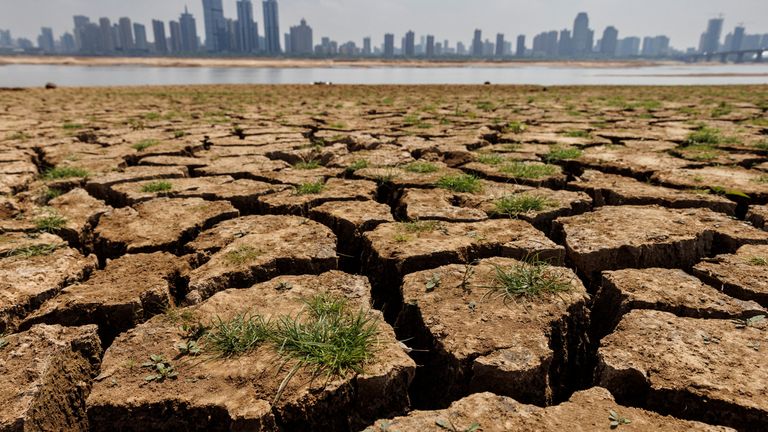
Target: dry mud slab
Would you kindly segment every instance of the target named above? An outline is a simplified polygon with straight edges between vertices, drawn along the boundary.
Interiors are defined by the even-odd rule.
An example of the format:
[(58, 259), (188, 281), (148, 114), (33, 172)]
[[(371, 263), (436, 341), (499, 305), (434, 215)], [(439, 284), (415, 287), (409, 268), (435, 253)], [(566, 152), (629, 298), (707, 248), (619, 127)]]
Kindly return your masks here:
[(731, 296), (747, 300), (753, 300), (768, 308), (768, 245), (747, 245), (742, 247), (734, 254), (719, 255), (713, 258), (703, 260), (693, 268), (693, 274)]
[[(488, 393), (477, 393), (454, 402), (448, 409), (433, 411), (414, 411), (407, 416), (386, 420), (380, 420), (363, 432), (395, 432), (440, 430), (457, 431), (468, 431), (475, 430), (487, 432), (526, 431), (557, 432), (565, 430), (582, 431), (590, 431), (618, 429), (624, 431), (646, 431), (675, 432), (680, 431), (719, 432), (734, 431), (726, 427), (712, 426), (697, 422), (687, 421), (617, 404), (609, 392), (602, 388), (597, 387), (575, 393), (568, 401), (558, 405), (544, 408), (523, 404), (511, 398)], [(612, 418), (617, 419), (618, 425), (614, 427)]]
[(669, 209), (657, 206), (609, 206), (599, 208), (593, 212), (576, 216), (560, 218), (555, 221), (555, 228), (566, 244), (568, 258), (584, 277), (595, 278), (600, 271), (613, 269), (659, 267), (670, 268), (689, 268), (702, 258), (722, 250), (732, 251), (744, 244), (756, 243), (763, 244), (768, 243), (768, 235), (746, 223), (706, 209)]
[(746, 218), (756, 227), (768, 230), (768, 224), (765, 222), (768, 221), (768, 206), (754, 206), (750, 208)]
[(0, 388), (0, 430), (7, 431), (54, 430), (89, 431), (85, 407), (85, 401), (90, 389), (91, 380), (98, 372), (102, 351), (95, 326), (70, 327), (39, 325), (27, 331), (7, 336), (2, 339), (4, 343), (0, 351), (0, 372), (3, 378)]
[(505, 296), (499, 292), (505, 287), (499, 277), (499, 271), (513, 274), (526, 264), (517, 260), (502, 258), (489, 258), (472, 265), (450, 265), (406, 275), (403, 284), (404, 307), (396, 322), (399, 336), (408, 341), (409, 346), (425, 354), (415, 356), (422, 369), (414, 385), (414, 402), (421, 405), (442, 406), (471, 392), (489, 391), (531, 403), (545, 404), (562, 395), (568, 380), (585, 360), (587, 346), (586, 333), (589, 321), (586, 290), (575, 274), (563, 267), (547, 266), (544, 276), (562, 285), (559, 292), (534, 294), (529, 297)]
[[(403, 413), (409, 404), (407, 390), (416, 366), (399, 346), (393, 331), (378, 312), (371, 310), (370, 286), (364, 277), (331, 271), (318, 276), (284, 276), (249, 288), (224, 291), (196, 306), (178, 311), (177, 317), (158, 316), (118, 337), (105, 354), (101, 373), (88, 400), (88, 414), (91, 430), (209, 430), (289, 431), (312, 430), (359, 430), (376, 419)], [(178, 357), (177, 345), (185, 341), (184, 334), (179, 327), (184, 322), (209, 326), (244, 313), (277, 321), (284, 317), (300, 317), (307, 314), (307, 299), (320, 294), (346, 299), (351, 310), (361, 310), (375, 322), (378, 334), (372, 359), (364, 365), (363, 373), (347, 373), (339, 377), (318, 376), (309, 368), (299, 368), (275, 402), (282, 381), (295, 364), (295, 360), (287, 361), (280, 358), (276, 348), (264, 344), (239, 355), (223, 357), (217, 355), (210, 340), (203, 336), (197, 341), (202, 351), (198, 357)], [(151, 355), (158, 355), (172, 363), (179, 376), (159, 382), (144, 380), (149, 370), (140, 366)]]
[(765, 397), (765, 389), (768, 384), (768, 361), (762, 351), (768, 325), (766, 320), (740, 323), (729, 320), (682, 318), (665, 312), (638, 310), (625, 315), (615, 332), (603, 339), (598, 353), (597, 384), (610, 390), (619, 402), (639, 406), (684, 418), (695, 418), (711, 423), (729, 426), (746, 431), (758, 431), (768, 429), (768, 401)]

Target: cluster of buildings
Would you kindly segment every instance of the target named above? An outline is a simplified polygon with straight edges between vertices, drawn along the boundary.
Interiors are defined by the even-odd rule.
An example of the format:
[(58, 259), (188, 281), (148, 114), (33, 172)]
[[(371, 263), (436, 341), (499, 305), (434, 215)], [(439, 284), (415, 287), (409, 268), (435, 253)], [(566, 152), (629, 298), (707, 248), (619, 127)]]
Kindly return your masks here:
[(262, 0), (262, 34), (255, 19), (253, 0), (237, 0), (236, 5), (236, 18), (226, 18), (221, 0), (202, 0), (204, 33), (198, 34), (197, 20), (186, 8), (177, 20), (168, 22), (152, 20), (151, 29), (124, 16), (113, 22), (107, 17), (92, 22), (87, 16), (74, 16), (74, 30), (55, 38), (52, 28), (43, 27), (36, 43), (25, 38), (13, 39), (9, 31), (0, 30), (0, 50), (47, 54), (192, 56), (201, 55), (324, 57), (351, 57), (362, 56), (419, 58), (458, 57), (481, 58), (594, 59), (627, 58), (663, 58), (695, 53), (704, 54), (747, 49), (768, 49), (768, 35), (749, 35), (741, 24), (722, 40), (723, 17), (710, 20), (697, 48), (689, 48), (685, 53), (673, 49), (667, 36), (662, 35), (639, 38), (634, 36), (622, 37), (616, 27), (608, 26), (600, 34), (590, 27), (588, 13), (578, 13), (572, 28), (546, 31), (534, 36), (529, 47), (525, 34), (509, 40), (500, 32), (493, 39), (483, 38), (483, 31), (477, 28), (470, 43), (456, 42), (454, 46), (446, 39), (441, 40), (431, 34), (416, 36), (415, 31), (409, 31), (398, 40), (393, 33), (384, 34), (382, 43), (374, 45), (370, 36), (363, 38), (361, 46), (352, 41), (340, 43), (324, 36), (316, 44), (312, 29), (304, 19), (284, 33), (280, 33), (278, 0)]

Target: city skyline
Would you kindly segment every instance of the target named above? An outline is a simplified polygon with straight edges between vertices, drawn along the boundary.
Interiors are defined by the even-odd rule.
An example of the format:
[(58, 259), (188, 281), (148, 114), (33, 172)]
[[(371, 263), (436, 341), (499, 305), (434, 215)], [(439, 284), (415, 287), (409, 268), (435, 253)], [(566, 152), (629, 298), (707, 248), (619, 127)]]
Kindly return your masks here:
[[(409, 29), (421, 34), (436, 35), (438, 39), (470, 41), (472, 28), (482, 28), (487, 35), (506, 34), (508, 42), (512, 35), (524, 34), (530, 39), (543, 30), (559, 30), (569, 27), (574, 16), (581, 11), (589, 12), (593, 27), (601, 34), (607, 26), (614, 26), (625, 36), (667, 35), (679, 49), (699, 46), (700, 24), (724, 12), (726, 20), (725, 34), (742, 22), (755, 33), (768, 33), (768, 24), (752, 17), (768, 14), (768, 3), (755, 0), (728, 2), (709, 0), (675, 0), (663, 2), (656, 0), (629, 3), (604, 0), (584, 0), (580, 1), (552, 0), (529, 2), (513, 0), (477, 0), (468, 7), (467, 2), (423, 0), (413, 1), (394, 0), (383, 3), (371, 0), (280, 0), (280, 28), (287, 29), (305, 18), (315, 29), (316, 36), (325, 36), (340, 42), (351, 40), (360, 44), (364, 36), (383, 41), (384, 33), (405, 34)], [(0, 28), (11, 30), (14, 36), (35, 40), (42, 27), (52, 28), (56, 36), (71, 29), (71, 16), (78, 15), (119, 17), (126, 16), (149, 27), (153, 18), (166, 21), (175, 20), (186, 4), (198, 21), (198, 33), (205, 39), (203, 30), (204, 10), (200, 1), (165, 0), (161, 2), (138, 0), (128, 3), (115, 0), (69, 0), (53, 2), (49, 0), (27, 0), (10, 4), (11, 0), (0, 0), (0, 8), (4, 8), (0, 18)], [(221, 0), (225, 16), (232, 19), (236, 16), (236, 0)], [(260, 3), (254, 10), (255, 18), (264, 34)]]

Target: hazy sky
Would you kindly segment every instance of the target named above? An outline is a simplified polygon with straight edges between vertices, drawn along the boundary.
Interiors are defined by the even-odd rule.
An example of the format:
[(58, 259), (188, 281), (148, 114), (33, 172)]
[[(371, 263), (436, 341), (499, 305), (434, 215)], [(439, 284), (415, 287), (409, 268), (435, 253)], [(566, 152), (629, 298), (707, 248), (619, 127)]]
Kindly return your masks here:
[[(619, 37), (665, 34), (671, 37), (673, 47), (682, 48), (696, 45), (708, 19), (722, 12), (726, 18), (724, 35), (740, 23), (745, 24), (748, 33), (768, 33), (768, 0), (279, 0), (281, 33), (304, 17), (313, 28), (316, 41), (322, 36), (328, 36), (340, 42), (354, 39), (360, 46), (362, 37), (371, 35), (376, 46), (382, 42), (384, 32), (394, 32), (398, 41), (404, 32), (412, 28), (417, 34), (417, 42), (421, 34), (435, 34), (438, 41), (448, 38), (453, 46), (456, 40), (469, 41), (475, 27), (483, 29), (485, 38), (495, 38), (496, 32), (506, 33), (508, 41), (518, 34), (533, 35), (545, 30), (571, 28), (576, 14), (581, 10), (589, 13), (591, 27), (596, 30), (597, 40), (606, 26), (613, 25), (619, 29)], [(96, 18), (106, 16), (114, 20), (121, 16), (127, 16), (146, 25), (151, 40), (150, 20), (155, 17), (165, 21), (176, 19), (186, 4), (197, 19), (199, 34), (203, 36), (202, 0), (0, 0), (0, 29), (10, 29), (15, 37), (23, 36), (35, 40), (41, 26), (52, 26), (56, 36), (73, 28), (72, 15), (81, 14)], [(236, 17), (235, 0), (224, 0), (225, 16), (232, 18)], [(254, 0), (255, 17), (263, 36), (261, 0)]]

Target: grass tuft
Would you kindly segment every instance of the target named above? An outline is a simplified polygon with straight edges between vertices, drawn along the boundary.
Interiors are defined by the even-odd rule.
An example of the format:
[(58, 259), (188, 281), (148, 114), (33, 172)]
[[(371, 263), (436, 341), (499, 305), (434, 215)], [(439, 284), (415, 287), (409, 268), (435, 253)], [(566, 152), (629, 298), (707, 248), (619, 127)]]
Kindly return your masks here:
[(527, 179), (537, 179), (552, 176), (557, 174), (561, 171), (558, 166), (546, 164), (537, 164), (521, 162), (512, 162), (502, 166), (500, 170), (501, 171), (515, 177)]
[(247, 245), (243, 245), (225, 253), (223, 257), (223, 260), (228, 263), (234, 265), (240, 265), (248, 263), (253, 261), (257, 259), (261, 254), (261, 252), (255, 248)]
[(476, 157), (477, 162), (487, 165), (497, 165), (501, 164), (505, 161), (504, 157), (498, 154), (481, 154)]
[(529, 300), (548, 294), (557, 294), (570, 291), (572, 287), (571, 281), (559, 273), (553, 266), (534, 258), (505, 268), (494, 264), (494, 283), (488, 287), (489, 291), (487, 295), (493, 297), (502, 298), (505, 302), (522, 299)]
[(305, 170), (311, 170), (316, 169), (321, 167), (321, 165), (319, 161), (313, 160), (309, 160), (307, 161), (298, 162), (292, 166), (296, 169)]
[(557, 203), (545, 197), (536, 195), (522, 194), (507, 196), (502, 198), (494, 203), (495, 207), (492, 213), (499, 215), (515, 216), (532, 211), (540, 211), (545, 209), (554, 207)]
[(400, 224), (401, 229), (408, 233), (415, 234), (435, 231), (443, 225), (438, 221), (423, 221), (417, 220), (410, 222), (404, 222)]
[(545, 162), (549, 163), (557, 161), (566, 160), (570, 160), (579, 158), (583, 153), (581, 149), (570, 147), (553, 147), (544, 157)]
[(345, 168), (348, 173), (353, 173), (359, 170), (363, 169), (368, 168), (369, 164), (367, 160), (363, 159), (359, 159), (354, 162)]
[(475, 193), (482, 190), (482, 185), (479, 179), (473, 175), (461, 174), (463, 175), (445, 176), (439, 179), (435, 185), (439, 188), (461, 193)]
[(44, 245), (37, 245), (27, 246), (19, 248), (13, 249), (2, 254), (7, 257), (13, 257), (30, 258), (40, 256), (44, 256), (49, 255), (59, 248), (59, 245), (51, 245), (48, 244)]
[(55, 233), (65, 226), (66, 222), (67, 222), (65, 218), (55, 213), (50, 213), (50, 214), (36, 218), (34, 221), (37, 230), (42, 232)]
[(211, 325), (205, 336), (205, 347), (217, 356), (227, 358), (245, 354), (255, 349), (263, 343), (270, 341), (273, 330), (271, 323), (259, 315), (252, 315), (248, 313), (241, 313), (226, 321), (217, 317)]
[(704, 126), (699, 129), (690, 133), (686, 140), (686, 145), (703, 145), (716, 146), (720, 144), (723, 139), (719, 129)]
[(526, 128), (524, 124), (520, 122), (511, 122), (506, 126), (505, 131), (515, 134), (520, 134), (524, 132)]
[(589, 131), (581, 130), (571, 130), (573, 131), (568, 131), (564, 133), (564, 136), (572, 138), (591, 138), (591, 134)]
[(440, 169), (436, 165), (428, 162), (420, 162), (416, 161), (418, 162), (413, 162), (402, 167), (405, 171), (414, 173), (418, 173), (422, 174), (431, 173), (438, 171)]
[(73, 167), (53, 167), (44, 172), (42, 178), (45, 180), (53, 180), (69, 178), (86, 178), (89, 174), (87, 170), (81, 168)]
[(141, 141), (140, 141), (132, 146), (132, 148), (139, 152), (141, 152), (153, 146), (155, 146), (159, 144), (159, 140), (153, 139), (146, 139)]
[(154, 193), (172, 191), (173, 187), (171, 183), (166, 181), (154, 181), (141, 186), (141, 192), (150, 193)]
[(756, 257), (751, 257), (748, 261), (749, 264), (755, 266), (768, 266), (768, 260), (764, 257), (760, 257), (754, 256)]
[(323, 181), (319, 180), (320, 181), (309, 183), (303, 183), (298, 186), (295, 191), (296, 195), (300, 195), (319, 194), (325, 189), (325, 185)]

